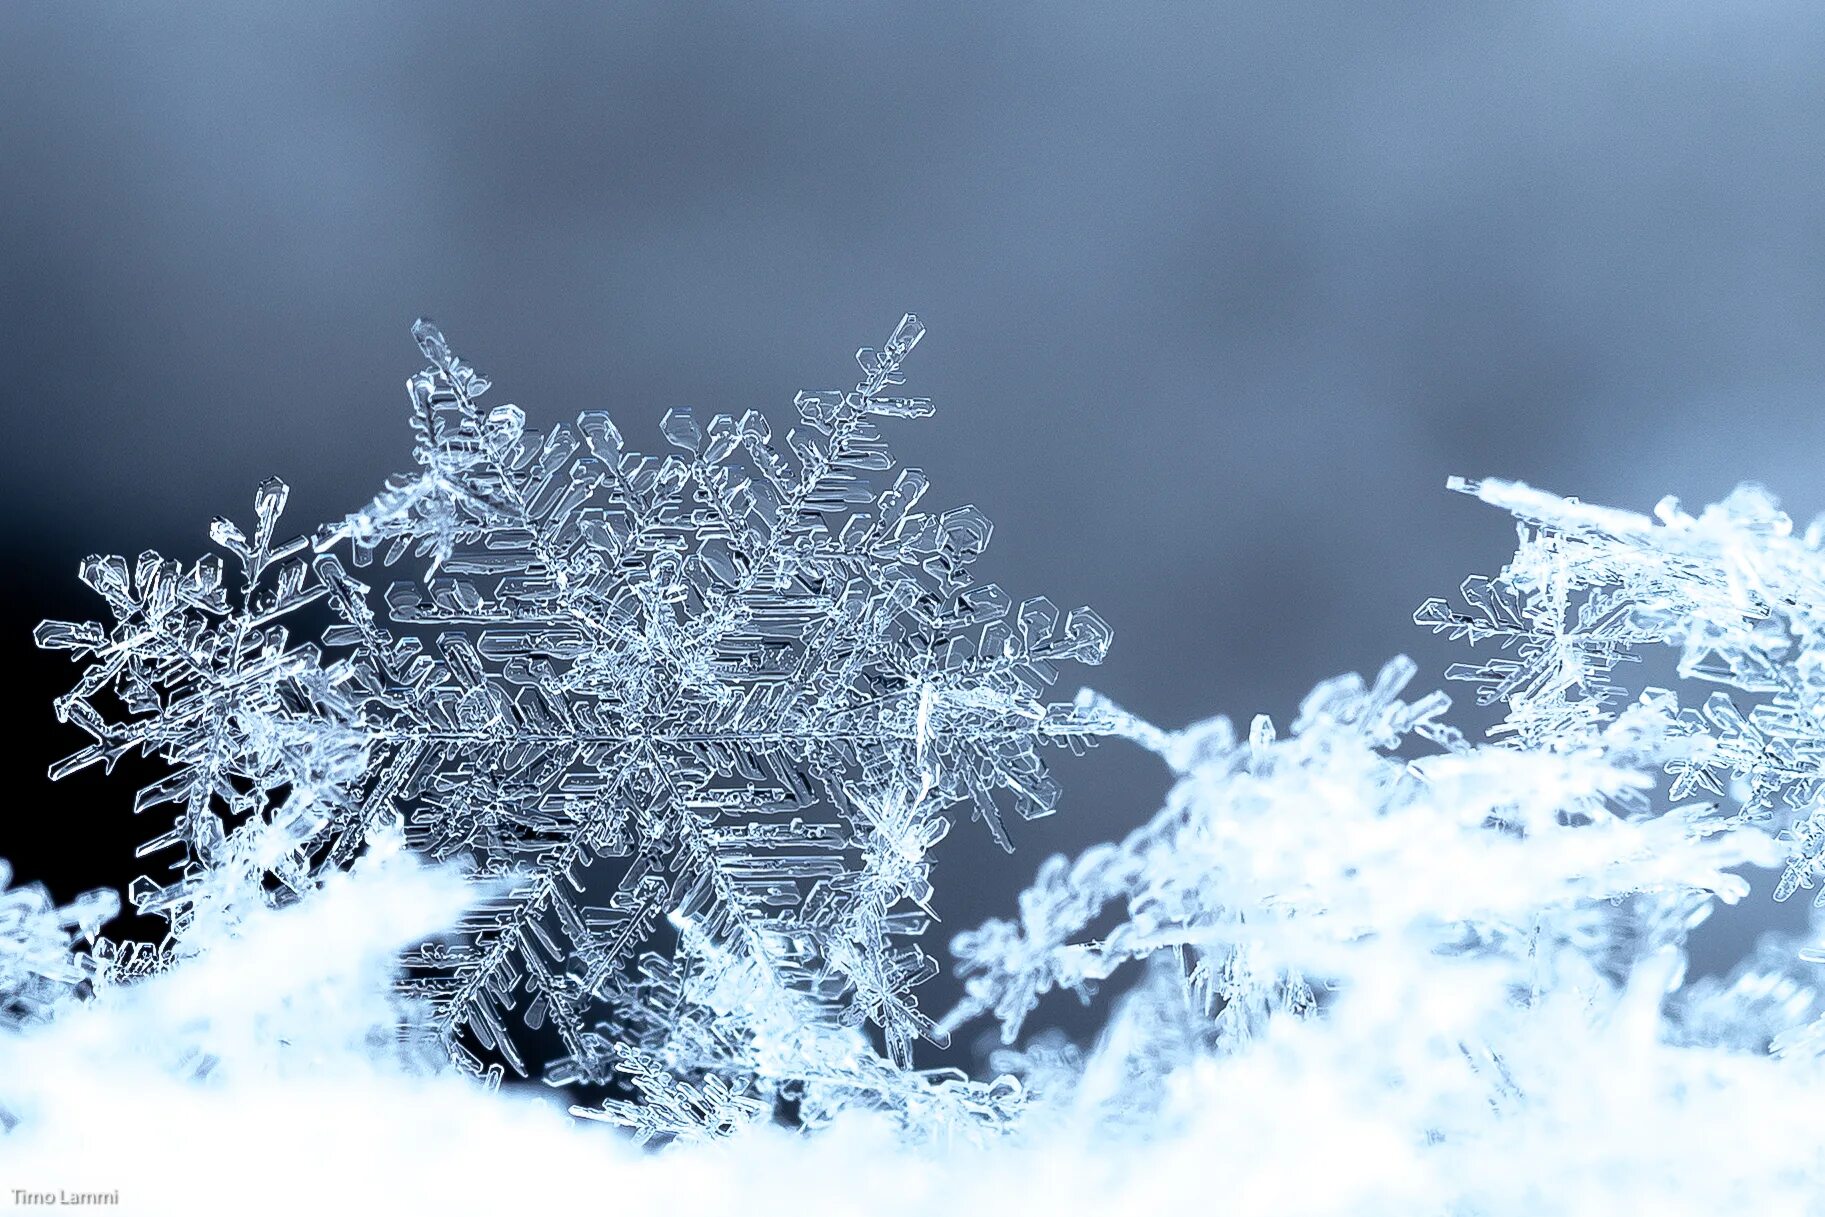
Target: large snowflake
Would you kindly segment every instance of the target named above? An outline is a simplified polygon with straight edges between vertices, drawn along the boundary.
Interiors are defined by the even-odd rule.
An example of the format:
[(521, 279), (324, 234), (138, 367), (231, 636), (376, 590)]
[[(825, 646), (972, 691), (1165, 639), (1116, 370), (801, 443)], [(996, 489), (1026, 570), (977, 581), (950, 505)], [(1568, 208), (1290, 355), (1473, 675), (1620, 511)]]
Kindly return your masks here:
[[(135, 905), (171, 919), (168, 942), (136, 963), (155, 968), (182, 952), (188, 925), (301, 891), (395, 823), (428, 855), (469, 855), (488, 894), (454, 936), (408, 952), (406, 991), (424, 998), (458, 1061), (474, 1071), (527, 1070), (525, 1045), (553, 1032), (562, 1046), (545, 1079), (623, 1084), (596, 1113), (658, 1136), (721, 1126), (791, 1098), (809, 1119), (829, 1102), (917, 1084), (927, 1100), (995, 1111), (996, 1089), (905, 1072), (915, 1038), (943, 1039), (912, 993), (936, 968), (916, 943), (930, 919), (929, 853), (960, 803), (1006, 846), (1005, 815), (1044, 816), (1058, 800), (1038, 750), (1086, 740), (1086, 712), (1040, 700), (1062, 661), (1099, 662), (1110, 631), (1092, 611), (1012, 598), (970, 573), (992, 530), (975, 507), (920, 513), (926, 477), (907, 468), (883, 491), (872, 480), (894, 467), (875, 420), (928, 416), (929, 400), (893, 395), (924, 328), (909, 314), (882, 347), (857, 353), (863, 376), (853, 389), (801, 393), (782, 447), (761, 415), (664, 415), (665, 458), (631, 452), (604, 411), (538, 434), (515, 406), (479, 406), (488, 384), (424, 321), (413, 331), (430, 365), (409, 380), (417, 467), (349, 517), (306, 537), (278, 540), (284, 483), (261, 486), (251, 534), (222, 519), (210, 532), (241, 569), (236, 581), (213, 554), (187, 567), (154, 555), (87, 559), (81, 577), (107, 601), (114, 624), (45, 622), (37, 640), (90, 662), (58, 713), (95, 738), (53, 773), (144, 752), (169, 767), (137, 802), (175, 808), (175, 824), (146, 850), (177, 850), (173, 877), (135, 884)], [(354, 570), (423, 567), (375, 597)]]

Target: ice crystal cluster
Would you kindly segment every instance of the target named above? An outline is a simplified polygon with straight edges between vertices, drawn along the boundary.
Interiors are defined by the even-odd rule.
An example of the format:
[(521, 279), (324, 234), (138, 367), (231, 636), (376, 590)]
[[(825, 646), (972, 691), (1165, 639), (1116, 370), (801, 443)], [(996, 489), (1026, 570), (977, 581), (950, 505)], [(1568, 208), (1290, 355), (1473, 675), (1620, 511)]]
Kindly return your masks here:
[[(1825, 875), (1825, 522), (1800, 532), (1752, 487), (1692, 517), (1670, 499), (1643, 517), (1496, 481), (1452, 483), (1520, 520), (1514, 560), (1415, 615), (1468, 648), (1452, 670), (1500, 720), (1472, 740), (1406, 659), (1318, 685), (1286, 728), (1217, 718), (1169, 732), (1087, 690), (1066, 704), (1044, 700), (1063, 662), (1099, 662), (1110, 632), (1092, 612), (1012, 599), (971, 573), (990, 531), (974, 508), (922, 514), (923, 475), (892, 468), (876, 420), (927, 415), (927, 400), (895, 395), (921, 326), (908, 316), (846, 390), (803, 393), (783, 445), (761, 417), (665, 415), (666, 458), (630, 453), (605, 413), (539, 435), (423, 322), (416, 333), (430, 366), (409, 381), (418, 465), (345, 520), (281, 541), (282, 483), (261, 487), (251, 530), (218, 519), (211, 536), (233, 561), (91, 558), (81, 568), (113, 622), (44, 624), (37, 639), (87, 664), (57, 713), (92, 737), (57, 773), (142, 753), (165, 767), (137, 802), (169, 819), (145, 852), (176, 859), (130, 895), (170, 926), (162, 943), (121, 945), (95, 936), (113, 907), (104, 893), (59, 910), (36, 888), (0, 896), (0, 1143), (65, 1163), (92, 1107), (118, 1086), (168, 1113), (141, 1142), (152, 1175), (206, 1132), (252, 1171), (289, 1163), (287, 1144), (365, 1163), (398, 1203), (480, 1212), (601, 1197), (682, 1212), (867, 1211), (1160, 1211), (1215, 1185), (1226, 1213), (1825, 1212), (1825, 1139), (1805, 1117), (1825, 1084), (1825, 1015), (1813, 942), (1769, 936), (1729, 976), (1687, 977), (1687, 940), (1719, 904), (1813, 888)], [(962, 1002), (936, 1018), (917, 1004), (934, 906), (931, 850), (961, 811), (1006, 848), (1009, 821), (1059, 806), (1041, 749), (1101, 739), (1140, 744), (1176, 777), (1164, 807), (1123, 840), (1045, 862), (1009, 916), (954, 937)], [(1055, 991), (1107, 1002), (1104, 1031), (1084, 1044), (1043, 1027)], [(976, 1075), (928, 1067), (918, 1042), (999, 1030)], [(494, 1086), (504, 1067), (573, 1091), (572, 1118)], [(242, 1200), (213, 1176), (185, 1179), (183, 1209)], [(376, 595), (368, 571), (405, 574)]]

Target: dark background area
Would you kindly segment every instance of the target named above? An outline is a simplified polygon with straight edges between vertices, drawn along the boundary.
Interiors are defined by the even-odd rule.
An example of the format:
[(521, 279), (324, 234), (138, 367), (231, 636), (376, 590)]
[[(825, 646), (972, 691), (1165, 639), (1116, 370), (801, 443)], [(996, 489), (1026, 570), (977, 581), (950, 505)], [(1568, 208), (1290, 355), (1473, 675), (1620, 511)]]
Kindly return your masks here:
[[(0, 480), (8, 576), (0, 638), (16, 727), (0, 852), (62, 895), (133, 876), (132, 784), (91, 773), (53, 787), (42, 771), (81, 740), (48, 710), (73, 670), (29, 644), (36, 620), (100, 613), (73, 573), (87, 552), (201, 552), (211, 515), (246, 517), (259, 478), (287, 477), (296, 529), (344, 512), (410, 460), (402, 380), (420, 364), (406, 327), (424, 312), (539, 425), (606, 406), (634, 443), (657, 449), (657, 417), (671, 405), (789, 417), (793, 391), (852, 380), (849, 353), (913, 309), (930, 325), (909, 386), (939, 402), (935, 420), (890, 425), (900, 458), (933, 474), (933, 503), (976, 502), (998, 525), (984, 570), (1014, 593), (1094, 605), (1117, 630), (1105, 668), (1073, 673), (1165, 726), (1218, 712), (1287, 716), (1313, 681), (1409, 651), (1434, 683), (1455, 652), (1409, 625), (1415, 604), (1505, 560), (1513, 537), (1504, 518), (1442, 490), (1447, 474), (1498, 474), (1637, 509), (1670, 492), (1702, 503), (1748, 477), (1773, 485), (1800, 517), (1825, 507), (1817, 475), (1825, 440), (1825, 10), (1811, 3), (1301, 3), (890, 5), (73, 4), (13, 1), (0, 8), (0, 409)], [(946, 847), (940, 906), (953, 930), (1005, 909), (1046, 853), (1120, 835), (1152, 811), (1165, 779), (1150, 759), (1116, 746), (1064, 764), (1064, 813), (1020, 830), (1013, 860), (965, 824)], [(1701, 943), (1701, 966), (1729, 954), (1774, 912), (1762, 897)]]

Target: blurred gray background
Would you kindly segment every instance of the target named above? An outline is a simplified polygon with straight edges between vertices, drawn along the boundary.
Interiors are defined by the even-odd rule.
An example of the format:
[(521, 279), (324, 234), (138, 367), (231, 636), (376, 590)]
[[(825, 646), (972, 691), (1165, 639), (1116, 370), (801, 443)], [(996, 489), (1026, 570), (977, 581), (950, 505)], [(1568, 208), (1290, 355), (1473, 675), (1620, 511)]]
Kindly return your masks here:
[[(345, 511), (410, 459), (402, 380), (420, 364), (406, 327), (424, 312), (537, 423), (607, 406), (634, 440), (653, 444), (663, 409), (789, 411), (794, 390), (846, 382), (851, 352), (913, 309), (930, 325), (910, 385), (940, 404), (936, 420), (891, 426), (900, 458), (932, 473), (937, 503), (976, 502), (998, 525), (984, 569), (1015, 593), (1096, 606), (1118, 637), (1094, 684), (1164, 725), (1218, 712), (1287, 714), (1314, 680), (1410, 651), (1433, 682), (1455, 653), (1409, 625), (1417, 601), (1502, 564), (1513, 538), (1503, 518), (1442, 488), (1447, 474), (1499, 474), (1638, 509), (1668, 492), (1705, 502), (1747, 477), (1768, 482), (1803, 516), (1825, 506), (1817, 471), (1825, 439), (1825, 8), (1801, 0), (1589, 3), (1214, 0), (1193, 4), (668, 5), (84, 4), (11, 0), (0, 10), (0, 346), (7, 590), (0, 647), (27, 719), (9, 758), (27, 778), (13, 794), (0, 849), (60, 891), (132, 876), (130, 786), (91, 775), (54, 789), (36, 775), (78, 741), (47, 710), (69, 665), (29, 649), (35, 620), (96, 611), (73, 571), (85, 552), (200, 551), (210, 515), (245, 515), (257, 479), (288, 478), (299, 526)], [(1120, 834), (1149, 813), (1165, 783), (1149, 759), (1115, 747), (1065, 766), (1066, 812), (1022, 831), (1011, 861), (967, 825), (947, 847), (941, 908), (954, 929), (1004, 908), (1044, 854)], [(1719, 953), (1771, 914), (1760, 901), (1703, 949)], [(67, 849), (72, 830), (109, 845), (85, 857)]]

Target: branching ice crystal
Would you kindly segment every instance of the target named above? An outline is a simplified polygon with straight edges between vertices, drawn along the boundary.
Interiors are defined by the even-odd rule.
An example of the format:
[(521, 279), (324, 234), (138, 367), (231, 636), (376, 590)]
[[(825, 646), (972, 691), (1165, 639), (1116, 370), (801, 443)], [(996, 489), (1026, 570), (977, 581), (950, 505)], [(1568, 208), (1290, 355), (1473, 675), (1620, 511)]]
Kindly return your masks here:
[(0, 1032), (14, 1031), (48, 1021), (65, 1001), (78, 994), (96, 978), (95, 956), (78, 948), (119, 911), (119, 899), (113, 892), (102, 890), (86, 892), (66, 906), (58, 907), (41, 884), (11, 887), (12, 866), (0, 858)]
[(1781, 900), (1825, 875), (1825, 551), (1825, 517), (1796, 536), (1791, 520), (1764, 489), (1748, 485), (1694, 517), (1664, 498), (1651, 517), (1559, 498), (1515, 482), (1458, 480), (1452, 487), (1510, 511), (1521, 520), (1518, 553), (1497, 577), (1476, 576), (1463, 583), (1464, 610), (1430, 599), (1415, 616), (1418, 622), (1474, 644), (1493, 643), (1499, 653), (1477, 664), (1456, 664), (1446, 676), (1476, 683), (1479, 700), (1505, 705), (1502, 733), (1519, 744), (1563, 751), (1579, 747), (1614, 719), (1628, 692), (1617, 665), (1639, 661), (1648, 647), (1665, 646), (1678, 653), (1678, 676), (1723, 686), (1696, 705), (1681, 705), (1676, 692), (1649, 686), (1630, 709), (1638, 717), (1653, 716), (1679, 745), (1665, 759), (1674, 799), (1712, 795), (1736, 807), (1733, 821), (1767, 825), (1787, 835), (1791, 855), (1774, 895)]
[[(1667, 927), (1632, 949), (1682, 941), (1693, 899), (1710, 893), (1734, 901), (1749, 889), (1728, 867), (1775, 857), (1766, 837), (1754, 831), (1719, 832), (1705, 805), (1674, 807), (1653, 815), (1627, 814), (1651, 784), (1631, 763), (1647, 746), (1634, 719), (1616, 725), (1595, 747), (1574, 755), (1471, 744), (1439, 718), (1450, 702), (1437, 692), (1408, 703), (1398, 696), (1416, 669), (1403, 657), (1386, 666), (1372, 686), (1353, 674), (1324, 683), (1308, 695), (1286, 739), (1263, 717), (1240, 739), (1226, 718), (1165, 734), (1108, 706), (1108, 717), (1163, 757), (1181, 778), (1163, 810), (1125, 840), (1047, 862), (1022, 897), (1018, 921), (996, 921), (958, 937), (956, 949), (969, 994), (952, 1021), (992, 1010), (1011, 1043), (1040, 996), (1056, 987), (1086, 993), (1126, 962), (1169, 953), (1179, 960), (1185, 1003), (1208, 1023), (1206, 1047), (1238, 1051), (1279, 1015), (1302, 1016), (1318, 1009), (1321, 988), (1342, 982), (1384, 990), (1394, 976), (1443, 975), (1444, 964), (1401, 953), (1495, 960), (1537, 992), (1557, 987), (1549, 974), (1627, 917), (1641, 918), (1646, 902), (1619, 913), (1610, 902), (1648, 892), (1667, 902)], [(1120, 916), (1114, 928), (1086, 934), (1112, 907)], [(1416, 760), (1396, 754), (1403, 746), (1425, 748)]]
[[(1038, 749), (1084, 743), (1096, 721), (1080, 708), (1040, 700), (1062, 661), (1099, 662), (1110, 631), (1088, 608), (1062, 615), (1044, 598), (1020, 603), (970, 573), (991, 532), (975, 507), (921, 514), (926, 477), (909, 468), (882, 491), (871, 480), (894, 465), (875, 420), (930, 415), (928, 399), (894, 395), (923, 326), (909, 314), (879, 349), (862, 349), (856, 387), (797, 395), (798, 424), (779, 446), (765, 418), (668, 411), (660, 426), (676, 452), (660, 459), (630, 451), (604, 411), (538, 434), (515, 406), (481, 407), (488, 385), (426, 321), (413, 330), (430, 365), (409, 380), (417, 466), (364, 507), (309, 536), (278, 537), (285, 484), (260, 486), (251, 532), (218, 518), (210, 535), (235, 561), (94, 557), (80, 575), (106, 602), (113, 624), (44, 622), (36, 640), (89, 663), (57, 712), (94, 738), (52, 776), (140, 752), (170, 769), (138, 795), (136, 810), (170, 806), (175, 822), (141, 852), (177, 851), (173, 878), (135, 883), (134, 905), (169, 918), (170, 938), (138, 963), (154, 969), (183, 953), (189, 928), (298, 895), (401, 821), (411, 846), (434, 857), (468, 856), (488, 893), (447, 939), (407, 952), (404, 991), (428, 1002), (458, 1062), (474, 1072), (525, 1071), (527, 1033), (554, 1032), (562, 1053), (543, 1070), (547, 1082), (620, 1083), (627, 1096), (588, 1113), (667, 1138), (743, 1121), (794, 1098), (807, 1119), (838, 1103), (938, 1104), (991, 1119), (1007, 1105), (1006, 1088), (904, 1070), (915, 1037), (944, 1038), (912, 993), (936, 968), (916, 943), (931, 919), (930, 852), (960, 802), (1006, 847), (1005, 815), (1048, 815), (1059, 798)], [(418, 564), (423, 576), (391, 582), (376, 601), (355, 571)], [(310, 605), (333, 618), (317, 642), (306, 639)]]

